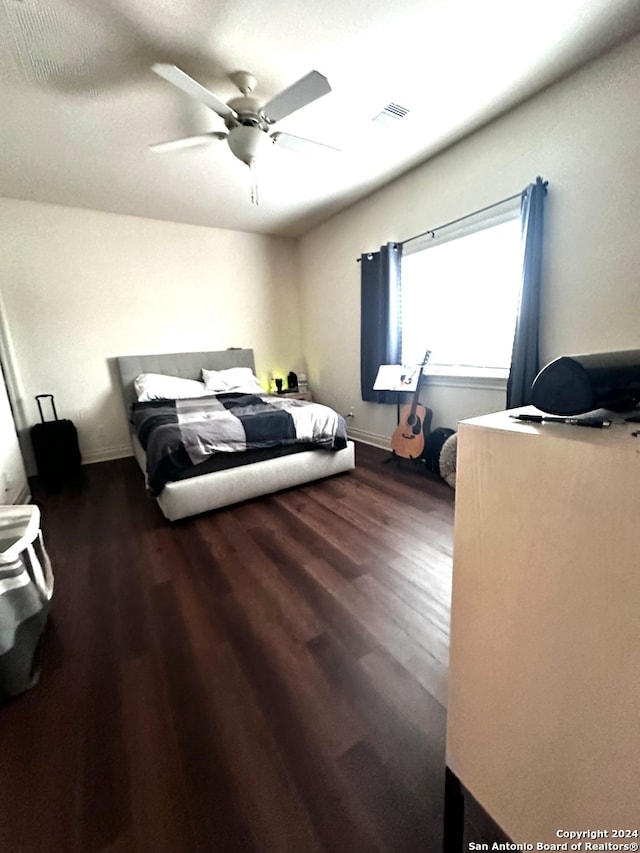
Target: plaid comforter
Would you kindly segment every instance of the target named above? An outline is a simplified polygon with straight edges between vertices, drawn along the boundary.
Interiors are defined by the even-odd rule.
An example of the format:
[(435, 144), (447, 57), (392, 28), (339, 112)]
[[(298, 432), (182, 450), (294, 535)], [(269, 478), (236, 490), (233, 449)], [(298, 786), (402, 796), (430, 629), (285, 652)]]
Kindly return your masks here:
[(229, 393), (212, 396), (174, 400), (158, 400), (131, 404), (131, 422), (147, 457), (147, 485), (152, 495), (158, 495), (164, 486), (187, 468), (200, 463), (215, 453), (234, 453), (248, 450), (306, 443), (330, 450), (338, 450), (346, 447), (346, 426), (343, 418), (328, 407), (318, 404), (277, 397)]

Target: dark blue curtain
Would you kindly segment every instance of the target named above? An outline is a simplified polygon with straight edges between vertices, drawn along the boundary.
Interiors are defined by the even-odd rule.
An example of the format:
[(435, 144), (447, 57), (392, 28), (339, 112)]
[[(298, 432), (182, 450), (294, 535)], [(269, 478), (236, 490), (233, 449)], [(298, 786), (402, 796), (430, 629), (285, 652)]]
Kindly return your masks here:
[(401, 364), (401, 336), (400, 285), (402, 245), (388, 243), (377, 252), (361, 255), (361, 400), (382, 403), (396, 403), (397, 394), (393, 392), (373, 391), (373, 386), (380, 364)]
[(539, 352), (540, 298), (542, 270), (544, 210), (547, 182), (537, 176), (535, 184), (530, 184), (523, 193), (521, 208), (521, 231), (524, 254), (520, 304), (516, 325), (512, 355), (511, 367), (507, 385), (507, 409), (529, 404), (532, 383), (539, 371)]

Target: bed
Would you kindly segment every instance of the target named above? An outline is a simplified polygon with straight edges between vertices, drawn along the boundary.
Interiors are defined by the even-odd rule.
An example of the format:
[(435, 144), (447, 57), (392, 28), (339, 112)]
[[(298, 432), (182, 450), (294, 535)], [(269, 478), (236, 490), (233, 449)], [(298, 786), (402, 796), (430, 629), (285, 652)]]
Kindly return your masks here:
[[(348, 440), (344, 449), (330, 450), (321, 448), (299, 450), (275, 457), (252, 462), (223, 470), (209, 471), (204, 463), (200, 467), (205, 473), (190, 472), (197, 475), (166, 482), (155, 497), (159, 507), (166, 518), (173, 521), (327, 477), (353, 469), (355, 464), (354, 444)], [(223, 351), (123, 356), (116, 358), (127, 415), (138, 398), (134, 382), (141, 373), (159, 374), (190, 380), (200, 380), (202, 370), (223, 371), (236, 367), (255, 369), (253, 351), (249, 349), (231, 349)], [(147, 477), (147, 462), (145, 450), (132, 429), (131, 437), (134, 455)]]

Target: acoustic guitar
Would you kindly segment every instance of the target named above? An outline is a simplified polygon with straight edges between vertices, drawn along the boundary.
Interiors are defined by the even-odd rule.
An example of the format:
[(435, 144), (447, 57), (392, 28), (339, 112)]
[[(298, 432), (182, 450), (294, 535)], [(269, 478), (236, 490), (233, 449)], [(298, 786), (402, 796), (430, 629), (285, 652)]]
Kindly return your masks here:
[(420, 369), (418, 380), (412, 403), (404, 405), (400, 411), (398, 424), (391, 438), (391, 449), (396, 456), (408, 459), (418, 459), (423, 454), (425, 443), (425, 434), (428, 434), (432, 417), (432, 410), (418, 403), (419, 394), (423, 378), (423, 370), (432, 352), (427, 350)]

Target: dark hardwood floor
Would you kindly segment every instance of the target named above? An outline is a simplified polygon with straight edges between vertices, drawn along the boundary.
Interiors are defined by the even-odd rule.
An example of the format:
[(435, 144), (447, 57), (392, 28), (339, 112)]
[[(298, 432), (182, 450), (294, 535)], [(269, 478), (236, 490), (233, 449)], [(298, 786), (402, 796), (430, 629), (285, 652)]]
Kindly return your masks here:
[(88, 466), (82, 487), (49, 497), (33, 492), (42, 509), (45, 540), (54, 566), (56, 588), (43, 650), (39, 685), (0, 708), (0, 853), (312, 853), (435, 853), (442, 849), (445, 712), (454, 493), (445, 483), (411, 466), (381, 465), (385, 452), (359, 444), (355, 472), (170, 525), (144, 492), (141, 473), (132, 459)]

